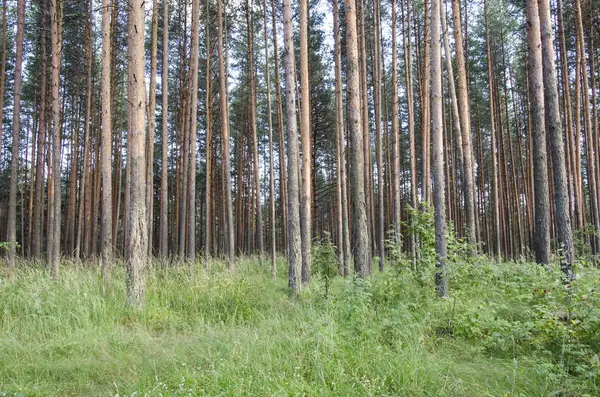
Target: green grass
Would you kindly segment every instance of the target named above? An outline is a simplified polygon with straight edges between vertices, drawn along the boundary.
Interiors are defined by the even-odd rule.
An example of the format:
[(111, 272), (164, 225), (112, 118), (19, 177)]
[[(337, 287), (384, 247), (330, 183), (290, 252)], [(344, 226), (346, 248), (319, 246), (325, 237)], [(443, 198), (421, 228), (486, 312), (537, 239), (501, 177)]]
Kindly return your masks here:
[(0, 277), (0, 396), (199, 396), (296, 396), (567, 396), (600, 395), (600, 335), (600, 301), (596, 287), (600, 279), (597, 269), (584, 269), (571, 294), (559, 283), (557, 275), (530, 264), (493, 264), (483, 260), (454, 267), (451, 273), (451, 299), (436, 299), (427, 271), (416, 276), (406, 270), (391, 270), (365, 281), (334, 279), (329, 298), (324, 297), (323, 284), (317, 280), (296, 299), (288, 296), (285, 262), (279, 262), (279, 279), (272, 281), (267, 267), (263, 268), (256, 261), (242, 260), (232, 274), (215, 262), (207, 272), (199, 265), (192, 280), (184, 268), (154, 269), (148, 273), (145, 307), (139, 311), (126, 306), (123, 269), (117, 267), (108, 283), (103, 282), (97, 269), (64, 263), (58, 280), (50, 280), (44, 270), (31, 264), (21, 264), (18, 270)]

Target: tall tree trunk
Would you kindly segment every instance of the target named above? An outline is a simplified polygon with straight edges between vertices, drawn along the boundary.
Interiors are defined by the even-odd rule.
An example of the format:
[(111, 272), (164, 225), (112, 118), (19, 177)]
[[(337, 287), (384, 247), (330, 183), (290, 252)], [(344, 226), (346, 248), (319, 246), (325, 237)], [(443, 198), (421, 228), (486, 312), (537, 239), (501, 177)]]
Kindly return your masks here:
[(573, 269), (573, 240), (569, 210), (569, 205), (563, 134), (561, 122), (555, 63), (555, 57), (553, 45), (552, 20), (551, 22), (549, 0), (538, 0), (540, 21), (543, 69), (544, 96), (546, 113), (546, 120), (551, 139), (553, 172), (557, 230), (562, 252), (561, 259), (563, 271), (569, 280)]
[(62, 0), (50, 0), (51, 29), (52, 59), (51, 89), (52, 101), (53, 157), (54, 197), (54, 218), (51, 242), (52, 246), (52, 250), (49, 260), (49, 268), (50, 274), (53, 278), (58, 276), (58, 268), (61, 254), (60, 249), (61, 222), (61, 135), (60, 100), (59, 96), (60, 72), (62, 48)]
[[(46, 14), (47, 4), (46, 0), (41, 0), (41, 33), (40, 37), (41, 49), (41, 67), (40, 98), (39, 127), (37, 148), (38, 152), (36, 170), (33, 231), (32, 246), (32, 254), (34, 258), (40, 258), (42, 251), (43, 218), (44, 198), (44, 187), (46, 132), (46, 101), (47, 97), (46, 88), (47, 81), (46, 48)], [(3, 54), (6, 52), (4, 48)], [(4, 76), (3, 72), (0, 76)], [(3, 88), (0, 92), (4, 92)], [(6, 7), (3, 11), (6, 12)]]
[(157, 60), (158, 44), (158, 0), (153, 0), (151, 31), (150, 78), (148, 100), (148, 125), (147, 142), (146, 165), (146, 198), (148, 233), (149, 242), (148, 246), (149, 254), (152, 254), (153, 218), (153, 194), (154, 188), (153, 177), (155, 128), (156, 89)]
[(161, 77), (162, 113), (162, 132), (161, 145), (162, 149), (161, 160), (161, 185), (160, 208), (159, 241), (159, 249), (160, 255), (165, 259), (168, 255), (168, 227), (167, 223), (168, 213), (168, 76), (169, 64), (168, 60), (169, 46), (169, 34), (168, 30), (169, 26), (168, 0), (163, 0), (163, 53)]
[(13, 127), (12, 150), (10, 180), (9, 203), (7, 225), (7, 240), (10, 244), (8, 251), (8, 263), (9, 267), (15, 267), (16, 245), (16, 222), (17, 190), (18, 166), (19, 158), (20, 124), (21, 88), (23, 46), (25, 0), (17, 0), (17, 23), (16, 46), (15, 68), (14, 77), (13, 110)]
[(457, 98), (459, 109), (460, 127), (460, 131), (462, 135), (463, 167), (463, 188), (465, 200), (466, 226), (466, 233), (467, 237), (471, 243), (477, 243), (479, 239), (477, 235), (476, 224), (475, 204), (476, 200), (474, 181), (473, 158), (473, 154), (471, 132), (470, 109), (467, 68), (465, 58), (461, 27), (462, 27), (460, 4), (460, 0), (452, 0), (453, 17), (455, 48), (455, 57), (457, 68)]
[(311, 109), (310, 102), (309, 74), (308, 55), (308, 0), (300, 0), (300, 84), (301, 88), (300, 115), (300, 129), (302, 149), (302, 168), (301, 215), (302, 245), (302, 281), (305, 285), (311, 281), (311, 270), (312, 222), (312, 187), (311, 164), (312, 155), (311, 146), (310, 113)]
[(205, 188), (206, 192), (206, 222), (205, 226), (206, 230), (205, 237), (205, 261), (207, 265), (210, 260), (211, 256), (211, 250), (213, 238), (213, 210), (211, 197), (212, 193), (212, 180), (213, 176), (212, 165), (213, 144), (212, 131), (212, 90), (211, 81), (212, 77), (211, 68), (211, 59), (212, 55), (210, 37), (210, 2), (207, 1), (205, 12), (206, 34), (206, 49), (207, 53), (206, 62), (206, 96), (205, 100), (206, 114), (206, 151), (205, 155), (206, 163), (206, 184)]
[[(0, 120), (3, 120), (4, 108), (4, 94), (6, 75), (5, 77), (6, 69), (7, 39), (7, 0), (3, 0), (2, 12), (3, 16), (2, 27), (2, 56), (0, 60), (0, 93), (2, 93), (0, 96)], [(43, 15), (42, 20), (42, 25), (45, 21), (45, 1), (40, 1)], [(3, 128), (2, 123), (0, 123), (0, 148), (2, 148), (2, 135)], [(2, 154), (0, 149), (0, 163), (2, 160)], [(45, 31), (45, 27), (43, 24), (42, 27), (42, 31)], [(45, 43), (45, 37), (41, 40)], [(42, 63), (46, 62), (42, 58)], [(41, 101), (44, 101), (44, 97), (42, 97)], [(40, 131), (41, 129), (41, 123), (40, 125)]]
[(284, 55), (286, 102), (287, 147), (288, 201), (288, 210), (287, 214), (288, 220), (288, 257), (289, 265), (288, 286), (297, 295), (300, 290), (300, 274), (302, 267), (302, 243), (300, 221), (299, 182), (299, 156), (295, 90), (296, 86), (294, 70), (295, 64), (292, 18), (292, 6), (290, 0), (283, 0), (284, 42)]
[(230, 161), (229, 124), (226, 76), (224, 60), (223, 33), (222, 6), (222, 0), (217, 0), (218, 8), (218, 47), (219, 69), (220, 94), (221, 130), (221, 140), (223, 156), (222, 158), (225, 196), (226, 218), (226, 253), (228, 260), (228, 268), (232, 268), (235, 252), (235, 239), (233, 221), (232, 203), (231, 194), (231, 182)]
[(271, 247), (270, 245), (271, 273), (274, 280), (276, 277), (276, 264), (275, 260), (276, 250), (276, 238), (275, 205), (274, 166), (273, 135), (272, 111), (271, 94), (270, 71), (269, 46), (269, 42), (267, 24), (267, 1), (263, 0), (264, 33), (265, 49), (265, 75), (267, 90), (268, 120), (269, 154), (269, 199), (270, 221)]
[(257, 224), (256, 228), (258, 243), (259, 259), (261, 263), (264, 252), (263, 217), (261, 200), (259, 159), (258, 154), (258, 138), (256, 122), (256, 94), (254, 64), (254, 36), (253, 19), (251, 16), (250, 1), (246, 0), (246, 14), (248, 34), (248, 51), (250, 98), (250, 125), (253, 143), (254, 187), (253, 185), (256, 210), (256, 220)]
[[(400, 146), (399, 123), (398, 75), (398, 67), (396, 33), (397, 17), (397, 9), (396, 11), (397, 0), (391, 0), (392, 12), (391, 18), (392, 48), (392, 63), (391, 67), (392, 79), (392, 93), (392, 109), (391, 116), (393, 144), (392, 155), (392, 199), (393, 203), (392, 216), (392, 221), (394, 226), (395, 238), (399, 244), (400, 240), (401, 226), (401, 207), (400, 184)], [(404, 35), (404, 26), (401, 27)]]
[(500, 221), (498, 191), (498, 179), (496, 147), (496, 136), (494, 110), (493, 69), (493, 64), (491, 46), (491, 40), (488, 21), (488, 11), (487, 2), (484, 0), (485, 27), (486, 31), (486, 40), (488, 75), (489, 89), (490, 111), (490, 117), (491, 151), (490, 155), (492, 162), (491, 204), (493, 217), (492, 224), (494, 231), (491, 233), (493, 241), (490, 251), (498, 258), (500, 258)]
[(355, 0), (347, 0), (345, 4), (347, 59), (347, 99), (349, 107), (348, 113), (350, 138), (350, 170), (352, 206), (353, 251), (355, 272), (360, 276), (367, 276), (371, 268), (371, 253), (368, 234), (364, 172), (364, 158), (360, 85), (360, 74), (358, 54), (357, 20)]
[(145, 117), (144, 44), (144, 5), (143, 0), (131, 0), (128, 18), (128, 51), (129, 55), (128, 70), (128, 101), (130, 105), (130, 127), (128, 137), (131, 149), (128, 153), (128, 164), (130, 164), (130, 204), (127, 216), (129, 220), (128, 224), (125, 253), (127, 276), (127, 294), (128, 302), (131, 306), (138, 307), (143, 306), (144, 294), (144, 270), (146, 266), (147, 254), (148, 234), (146, 208), (145, 173), (146, 164), (145, 157)]
[[(411, 197), (410, 201), (413, 209), (417, 209), (418, 204), (417, 193), (418, 188), (417, 181), (417, 177), (415, 133), (414, 103), (413, 84), (412, 60), (411, 51), (410, 22), (408, 13), (411, 8), (410, 0), (407, 0), (406, 7), (406, 15), (404, 7), (402, 7), (403, 31), (403, 41), (405, 72), (406, 93), (407, 101), (408, 130), (409, 140), (410, 164), (411, 186)], [(412, 233), (411, 240), (411, 256), (414, 267), (418, 253), (416, 236)], [(405, 3), (401, 0), (401, 7)]]
[(374, 75), (375, 79), (374, 86), (375, 129), (376, 149), (377, 179), (377, 195), (378, 205), (377, 232), (376, 234), (379, 259), (379, 270), (383, 272), (384, 266), (385, 252), (384, 241), (385, 237), (384, 214), (384, 197), (383, 174), (383, 140), (381, 124), (382, 119), (381, 112), (381, 101), (382, 97), (381, 90), (382, 85), (381, 68), (381, 60), (380, 47), (381, 43), (380, 12), (380, 5), (379, 0), (374, 0), (374, 25), (375, 30), (373, 47), (374, 45)]
[(279, 60), (276, 15), (274, 0), (271, 0), (272, 28), (275, 68), (275, 81), (276, 91), (277, 113), (277, 119), (279, 146), (279, 168), (280, 190), (280, 205), (282, 217), (282, 245), (287, 252), (287, 183), (285, 162), (284, 137), (283, 109), (282, 102), (281, 88), (279, 68)]
[(345, 152), (343, 103), (341, 66), (342, 68), (341, 55), (340, 30), (338, 0), (333, 0), (333, 12), (334, 34), (335, 49), (336, 109), (336, 118), (337, 154), (336, 158), (338, 173), (337, 177), (339, 182), (338, 225), (341, 220), (341, 243), (338, 249), (340, 253), (342, 267), (341, 272), (346, 278), (350, 272), (350, 235), (348, 221), (348, 207), (346, 177), (346, 157)]
[(430, 103), (430, 66), (431, 62), (430, 53), (431, 35), (430, 18), (432, 15), (430, 8), (431, 0), (424, 0), (424, 46), (422, 79), (421, 114), (422, 159), (422, 192), (424, 202), (430, 202), (431, 187), (430, 178), (431, 169), (430, 156), (431, 147), (430, 128), (431, 127), (430, 120), (431, 116)]
[(112, 117), (111, 62), (112, 56), (111, 19), (110, 0), (102, 0), (102, 43), (101, 88), (102, 113), (101, 122), (102, 129), (101, 138), (101, 163), (100, 167), (102, 186), (101, 237), (101, 245), (100, 252), (102, 274), (105, 279), (108, 275), (108, 270), (111, 265), (113, 245), (113, 239), (112, 176), (111, 158), (112, 148)]
[(443, 132), (442, 86), (441, 57), (440, 16), (440, 0), (432, 0), (431, 19), (431, 113), (432, 119), (431, 127), (433, 142), (433, 170), (434, 184), (433, 191), (434, 205), (436, 260), (436, 290), (439, 296), (443, 298), (448, 297), (448, 283), (446, 271), (447, 252), (446, 237), (445, 192), (444, 159)]
[(531, 121), (533, 129), (535, 194), (535, 244), (536, 262), (549, 265), (550, 259), (550, 208), (548, 192), (548, 182), (546, 148), (546, 134), (544, 122), (544, 93), (542, 55), (540, 32), (540, 23), (537, 0), (528, 0), (526, 9), (527, 23), (528, 55), (529, 95), (532, 108), (532, 117)]
[(85, 196), (89, 175), (90, 130), (92, 121), (92, 76), (93, 56), (92, 5), (91, 0), (87, 3), (88, 9), (86, 17), (86, 94), (85, 109), (84, 132), (84, 156), (81, 174), (82, 174), (80, 192), (80, 199), (77, 223), (77, 228), (75, 246), (75, 258), (80, 260), (81, 248), (81, 241), (84, 217), (85, 201)]
[[(583, 97), (583, 108), (584, 124), (585, 144), (587, 151), (586, 159), (587, 163), (587, 179), (589, 191), (590, 209), (591, 222), (596, 233), (592, 238), (592, 246), (594, 254), (600, 253), (600, 220), (596, 182), (596, 176), (595, 155), (590, 108), (589, 87), (588, 74), (585, 59), (585, 47), (584, 42), (583, 19), (580, 0), (575, 0), (576, 13), (577, 35), (578, 57), (580, 65)], [(589, 49), (590, 52), (589, 57), (593, 56), (593, 50)]]
[(195, 234), (196, 226), (196, 162), (197, 112), (198, 80), (198, 72), (199, 62), (198, 57), (199, 35), (199, 19), (200, 7), (199, 0), (192, 0), (191, 50), (190, 53), (191, 60), (190, 67), (191, 91), (190, 116), (190, 148), (189, 171), (189, 201), (187, 215), (188, 213), (188, 248), (187, 255), (190, 272), (193, 272), (193, 268), (196, 257), (196, 238)]

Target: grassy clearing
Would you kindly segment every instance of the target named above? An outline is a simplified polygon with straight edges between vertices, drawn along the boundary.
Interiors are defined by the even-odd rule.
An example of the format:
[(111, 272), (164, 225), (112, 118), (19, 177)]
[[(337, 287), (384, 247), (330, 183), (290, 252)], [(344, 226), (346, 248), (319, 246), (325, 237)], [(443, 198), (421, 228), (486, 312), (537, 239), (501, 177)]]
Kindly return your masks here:
[(186, 268), (153, 269), (148, 276), (146, 305), (143, 310), (132, 310), (125, 305), (123, 271), (116, 267), (110, 282), (104, 283), (96, 269), (64, 264), (59, 280), (50, 280), (41, 268), (24, 264), (12, 274), (4, 273), (0, 280), (0, 395), (31, 396), (192, 396), (289, 395), (334, 396), (509, 396), (600, 395), (600, 335), (599, 270), (584, 268), (571, 293), (560, 284), (557, 271), (549, 273), (531, 264), (494, 264), (483, 260), (454, 267), (451, 273), (451, 300), (436, 299), (428, 271), (416, 275), (409, 270), (393, 269), (365, 281), (334, 279), (328, 299), (324, 297), (323, 282), (315, 281), (297, 300), (287, 297), (285, 262), (279, 263), (279, 279), (272, 281), (268, 270), (252, 260), (239, 261), (236, 272), (228, 273), (219, 262), (189, 280)]

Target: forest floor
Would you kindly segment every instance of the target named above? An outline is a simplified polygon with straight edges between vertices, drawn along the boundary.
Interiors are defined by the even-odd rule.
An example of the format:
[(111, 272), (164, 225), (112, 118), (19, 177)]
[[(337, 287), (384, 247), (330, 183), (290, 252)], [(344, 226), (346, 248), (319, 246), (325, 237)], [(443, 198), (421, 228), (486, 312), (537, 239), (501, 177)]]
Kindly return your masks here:
[(225, 270), (222, 263), (214, 262), (207, 271), (199, 264), (192, 280), (183, 266), (149, 271), (144, 309), (131, 309), (126, 305), (123, 267), (116, 267), (109, 282), (103, 282), (97, 269), (64, 262), (58, 280), (50, 280), (40, 265), (22, 263), (17, 270), (0, 274), (0, 396), (294, 396), (600, 396), (600, 270), (580, 267), (580, 277), (569, 290), (560, 283), (560, 272), (525, 263), (495, 264), (486, 258), (454, 265), (450, 269), (450, 299), (441, 300), (435, 296), (430, 268), (417, 273), (407, 268), (392, 269), (365, 280), (335, 278), (328, 298), (318, 277), (296, 299), (288, 296), (285, 261), (279, 261), (278, 278), (273, 282), (266, 264), (263, 268), (255, 259), (240, 260), (234, 273)]

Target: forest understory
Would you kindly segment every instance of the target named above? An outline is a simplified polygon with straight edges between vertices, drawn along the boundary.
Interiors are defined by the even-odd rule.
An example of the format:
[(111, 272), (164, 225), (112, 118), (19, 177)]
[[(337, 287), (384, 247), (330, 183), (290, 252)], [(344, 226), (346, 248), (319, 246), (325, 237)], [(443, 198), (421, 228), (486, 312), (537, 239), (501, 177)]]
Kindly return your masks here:
[[(433, 266), (424, 265), (417, 271), (402, 257), (390, 263), (389, 269), (366, 279), (335, 277), (326, 298), (323, 276), (316, 276), (297, 298), (289, 299), (285, 259), (278, 259), (278, 277), (273, 281), (270, 269), (255, 258), (239, 259), (234, 270), (227, 271), (224, 262), (197, 263), (194, 276), (190, 277), (188, 267), (155, 262), (148, 272), (145, 307), (133, 308), (126, 304), (123, 267), (115, 266), (108, 281), (103, 281), (98, 267), (64, 262), (60, 279), (49, 279), (43, 266), (30, 262), (20, 263), (17, 269), (2, 273), (0, 293), (0, 396), (229, 396), (253, 395), (372, 396), (592, 396), (600, 394), (600, 294), (600, 271), (593, 267), (578, 267), (579, 278), (568, 287), (563, 286), (559, 269), (547, 271), (543, 266), (527, 263), (497, 263), (484, 256), (449, 264), (449, 282), (453, 298), (439, 300), (433, 288)], [(322, 258), (316, 249), (316, 264)]]

